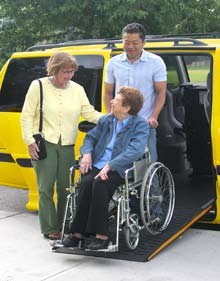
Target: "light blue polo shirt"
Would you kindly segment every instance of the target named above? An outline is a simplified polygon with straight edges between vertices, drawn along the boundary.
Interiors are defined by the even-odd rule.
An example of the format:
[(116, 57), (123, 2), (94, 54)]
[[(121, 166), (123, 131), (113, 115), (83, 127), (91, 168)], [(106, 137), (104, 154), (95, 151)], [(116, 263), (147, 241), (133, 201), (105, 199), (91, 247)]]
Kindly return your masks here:
[(124, 86), (130, 86), (138, 89), (144, 96), (144, 104), (142, 108), (138, 114), (146, 119), (151, 115), (153, 110), (156, 96), (154, 85), (154, 81), (155, 82), (167, 81), (167, 77), (166, 66), (164, 62), (161, 57), (152, 53), (143, 50), (141, 57), (133, 64), (127, 59), (127, 55), (125, 53), (112, 57), (107, 64), (107, 68), (106, 73), (105, 82), (112, 84), (115, 84), (115, 93), (119, 92), (118, 91), (119, 87)]
[(102, 169), (111, 159), (112, 151), (117, 135), (126, 125), (130, 117), (129, 115), (129, 117), (125, 119), (119, 124), (118, 123), (118, 119), (116, 118), (114, 118), (113, 125), (114, 126), (113, 130), (113, 134), (111, 140), (107, 146), (106, 147), (105, 151), (100, 159), (95, 163), (93, 163), (93, 166), (99, 169)]

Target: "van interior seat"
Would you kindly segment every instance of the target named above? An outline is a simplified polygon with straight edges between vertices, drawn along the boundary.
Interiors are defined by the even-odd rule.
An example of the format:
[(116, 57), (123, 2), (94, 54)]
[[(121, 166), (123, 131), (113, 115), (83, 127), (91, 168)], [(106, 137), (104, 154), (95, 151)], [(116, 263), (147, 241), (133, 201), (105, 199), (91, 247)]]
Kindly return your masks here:
[(193, 174), (197, 175), (206, 174), (212, 174), (212, 156), (211, 137), (209, 120), (207, 118), (204, 105), (205, 95), (207, 98), (207, 88), (208, 87), (194, 84), (184, 84), (181, 85), (183, 93), (183, 102), (185, 109), (185, 113), (184, 130), (186, 135), (187, 153), (187, 157), (193, 169)]
[[(158, 156), (159, 160), (169, 167), (172, 172), (177, 172), (185, 167), (186, 151), (185, 134), (183, 130), (183, 124), (176, 119), (174, 114), (173, 101), (173, 94), (167, 89), (166, 97), (166, 101), (163, 108), (160, 113), (158, 120), (159, 125), (157, 129), (157, 144)], [(172, 157), (169, 156), (172, 155)]]
[(181, 136), (182, 139), (183, 131), (183, 124), (177, 120), (174, 114), (173, 103), (173, 96), (172, 94), (168, 89), (166, 95), (166, 100), (164, 106), (159, 115), (158, 120), (159, 125), (157, 131), (157, 136), (160, 142), (160, 139), (167, 140), (167, 142), (173, 142), (175, 137)]

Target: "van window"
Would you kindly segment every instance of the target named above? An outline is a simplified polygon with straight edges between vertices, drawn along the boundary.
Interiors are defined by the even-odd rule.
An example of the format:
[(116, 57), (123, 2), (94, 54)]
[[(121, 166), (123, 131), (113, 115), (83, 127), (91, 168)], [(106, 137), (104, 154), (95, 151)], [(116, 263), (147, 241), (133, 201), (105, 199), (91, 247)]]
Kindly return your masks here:
[(180, 66), (179, 68), (178, 60), (178, 56), (174, 55), (161, 55), (161, 56), (164, 61), (166, 65), (167, 71), (167, 80), (168, 88), (176, 88), (179, 86), (180, 82), (179, 75), (179, 71), (178, 73)]
[[(30, 84), (34, 80), (43, 77), (47, 75), (46, 68), (48, 57), (43, 57), (41, 58), (30, 58), (12, 59), (9, 64), (3, 81), (2, 88), (0, 94), (0, 111), (11, 112), (21, 112), (25, 97)], [(88, 98), (90, 102), (97, 110), (101, 111), (101, 95), (102, 75), (104, 60), (102, 56), (90, 55), (82, 56), (76, 56), (79, 67), (73, 78), (73, 80), (83, 86), (87, 94)]]
[(211, 57), (208, 55), (184, 55), (183, 57), (185, 62), (188, 73), (189, 79), (191, 83), (196, 84), (202, 85), (206, 86), (207, 82), (207, 77), (210, 70), (211, 64)]
[(167, 79), (168, 89), (173, 89), (178, 88), (180, 84), (189, 82), (193, 84), (197, 84), (199, 85), (206, 86), (207, 82), (207, 77), (210, 70), (212, 61), (210, 56), (206, 54), (203, 55), (199, 54), (200, 55), (191, 54), (187, 55), (183, 54), (163, 54), (159, 56), (161, 56), (165, 63), (167, 68)]
[(94, 55), (78, 55), (80, 56), (75, 56), (79, 67), (78, 66), (78, 70), (74, 75), (73, 80), (83, 86), (90, 102), (94, 106), (96, 110), (101, 111), (101, 99), (102, 83), (103, 71), (104, 63), (104, 59), (102, 56)]
[(0, 111), (9, 111), (21, 112), (21, 111), (28, 88), (32, 80), (45, 76), (46, 76), (46, 68), (47, 58), (23, 58), (21, 59), (12, 59), (9, 64), (4, 78), (0, 94)]

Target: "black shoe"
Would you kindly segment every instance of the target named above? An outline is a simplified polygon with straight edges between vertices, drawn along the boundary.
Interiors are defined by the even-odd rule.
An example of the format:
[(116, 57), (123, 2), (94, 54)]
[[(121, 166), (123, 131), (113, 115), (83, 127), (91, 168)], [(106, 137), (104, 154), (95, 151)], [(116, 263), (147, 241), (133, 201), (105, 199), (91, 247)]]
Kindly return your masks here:
[(65, 238), (64, 239), (62, 242), (63, 246), (66, 247), (70, 247), (74, 248), (78, 247), (78, 248), (82, 246), (83, 240), (82, 238), (79, 238), (71, 234), (69, 235)]
[(60, 238), (61, 237), (59, 232), (53, 232), (55, 233), (43, 234), (44, 236), (44, 238), (51, 240), (59, 240)]
[(97, 238), (94, 239), (96, 240), (93, 240), (89, 245), (88, 243), (87, 249), (92, 250), (97, 250), (104, 249), (108, 248), (109, 243), (109, 239), (105, 240)]

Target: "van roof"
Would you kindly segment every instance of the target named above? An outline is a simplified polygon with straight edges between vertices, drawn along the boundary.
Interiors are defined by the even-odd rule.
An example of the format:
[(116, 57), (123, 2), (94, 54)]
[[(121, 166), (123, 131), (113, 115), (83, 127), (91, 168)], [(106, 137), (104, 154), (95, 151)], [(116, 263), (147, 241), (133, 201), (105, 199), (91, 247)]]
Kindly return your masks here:
[[(122, 39), (116, 39), (107, 38), (103, 39), (88, 39), (76, 40), (67, 42), (59, 43), (36, 45), (29, 48), (24, 52), (17, 52), (12, 55), (13, 58), (18, 57), (28, 57), (49, 56), (55, 51), (60, 50), (64, 50), (73, 51), (75, 55), (75, 53), (84, 51), (90, 53), (97, 54), (106, 50), (122, 50)], [(203, 38), (201, 34), (197, 34), (197, 36), (191, 34), (187, 35), (187, 33), (185, 36), (181, 35), (156, 35), (146, 36), (145, 49), (164, 48), (191, 48), (214, 49), (220, 47), (220, 38), (218, 37), (211, 36)]]

